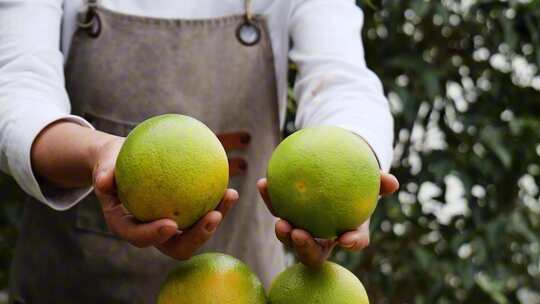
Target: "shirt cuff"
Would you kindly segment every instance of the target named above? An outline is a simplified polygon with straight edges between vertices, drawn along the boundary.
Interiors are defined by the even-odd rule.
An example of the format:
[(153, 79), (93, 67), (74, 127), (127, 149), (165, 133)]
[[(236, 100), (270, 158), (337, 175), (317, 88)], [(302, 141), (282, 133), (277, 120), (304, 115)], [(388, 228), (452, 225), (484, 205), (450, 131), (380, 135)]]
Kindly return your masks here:
[(75, 205), (93, 191), (93, 186), (70, 189), (63, 189), (49, 185), (45, 182), (41, 181), (39, 183), (33, 171), (31, 161), (31, 153), (32, 145), (36, 138), (44, 128), (51, 124), (60, 120), (64, 120), (69, 121), (94, 129), (92, 125), (81, 117), (66, 114), (60, 111), (56, 112), (43, 112), (35, 111), (25, 118), (25, 122), (24, 126), (18, 129), (13, 135), (12, 139), (17, 139), (12, 151), (13, 159), (10, 168), (18, 168), (15, 170), (10, 170), (12, 175), (19, 185), (26, 193), (55, 210), (62, 211), (69, 209)]

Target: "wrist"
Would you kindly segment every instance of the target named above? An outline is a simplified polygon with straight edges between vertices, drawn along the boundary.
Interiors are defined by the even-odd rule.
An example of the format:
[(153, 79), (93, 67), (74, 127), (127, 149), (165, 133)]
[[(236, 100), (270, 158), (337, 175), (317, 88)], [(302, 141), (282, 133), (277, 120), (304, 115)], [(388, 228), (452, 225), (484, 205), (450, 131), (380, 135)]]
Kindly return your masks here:
[(45, 127), (35, 139), (31, 151), (31, 157), (32, 167), (36, 175), (41, 179), (63, 188), (73, 188), (88, 185), (91, 180), (93, 167), (96, 157), (96, 148), (100, 143), (105, 142), (110, 135), (103, 133), (69, 120), (58, 120)]
[(96, 168), (98, 168), (101, 160), (108, 154), (112, 147), (116, 147), (120, 146), (123, 141), (123, 138), (110, 134), (99, 131), (93, 130), (93, 139), (88, 142), (92, 143), (88, 146), (87, 152), (86, 163), (90, 171), (94, 175)]

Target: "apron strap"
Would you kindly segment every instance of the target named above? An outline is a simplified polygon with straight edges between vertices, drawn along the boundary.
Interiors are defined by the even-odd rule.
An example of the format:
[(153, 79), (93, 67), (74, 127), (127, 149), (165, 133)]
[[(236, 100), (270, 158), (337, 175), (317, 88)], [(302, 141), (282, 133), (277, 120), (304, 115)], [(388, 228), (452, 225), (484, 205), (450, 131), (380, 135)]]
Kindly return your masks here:
[(252, 5), (252, 0), (245, 0), (245, 10), (246, 20), (250, 22), (251, 22), (253, 18)]

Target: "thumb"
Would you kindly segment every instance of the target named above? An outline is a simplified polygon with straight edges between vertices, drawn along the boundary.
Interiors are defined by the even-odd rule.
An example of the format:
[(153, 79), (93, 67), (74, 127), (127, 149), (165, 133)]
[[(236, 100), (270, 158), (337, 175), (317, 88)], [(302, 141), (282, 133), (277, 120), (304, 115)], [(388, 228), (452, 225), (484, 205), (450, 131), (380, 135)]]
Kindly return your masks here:
[(391, 194), (395, 192), (399, 189), (400, 185), (399, 182), (395, 176), (391, 174), (385, 173), (381, 173), (380, 193), (382, 196), (386, 196)]
[(110, 142), (102, 147), (93, 167), (93, 179), (94, 187), (98, 190), (104, 193), (111, 194), (116, 193), (115, 180), (115, 173), (116, 159), (118, 155), (119, 150), (124, 140), (115, 140), (114, 142)]
[(275, 215), (272, 209), (270, 198), (268, 192), (267, 184), (267, 180), (266, 178), (262, 178), (257, 181), (257, 187), (264, 202), (270, 212), (275, 216)]

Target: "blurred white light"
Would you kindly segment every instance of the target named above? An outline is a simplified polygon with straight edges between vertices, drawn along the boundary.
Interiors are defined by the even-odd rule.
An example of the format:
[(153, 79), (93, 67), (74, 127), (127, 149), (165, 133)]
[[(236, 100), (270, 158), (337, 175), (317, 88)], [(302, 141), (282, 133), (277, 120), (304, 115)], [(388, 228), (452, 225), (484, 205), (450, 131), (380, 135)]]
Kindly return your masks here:
[(432, 244), (437, 242), (441, 239), (441, 235), (439, 231), (432, 231), (427, 234), (421, 237), (420, 242), (421, 244), (425, 245)]
[(487, 48), (483, 47), (482, 47), (478, 49), (476, 49), (473, 53), (473, 59), (476, 61), (485, 61), (489, 58), (490, 54), (489, 50)]
[(383, 25), (378, 25), (380, 26), (377, 26), (376, 32), (379, 37), (383, 39), (387, 38), (388, 34), (388, 32), (387, 28)]
[(531, 85), (535, 90), (540, 91), (540, 76), (537, 76), (533, 78), (531, 82)]
[(403, 74), (397, 77), (395, 83), (396, 81), (396, 84), (402, 87), (404, 87), (408, 85), (409, 83), (409, 77), (407, 75)]
[(466, 259), (470, 257), (472, 253), (472, 247), (470, 244), (466, 243), (461, 245), (458, 250), (458, 256), (462, 259)]
[(530, 55), (534, 52), (534, 48), (531, 44), (527, 43), (522, 46), (522, 51), (524, 55)]
[(505, 56), (499, 53), (498, 54), (494, 54), (490, 59), (490, 63), (492, 67), (502, 72), (507, 73), (511, 71), (511, 67), (510, 63)]
[(519, 179), (518, 184), (521, 190), (522, 189), (527, 194), (534, 197), (538, 194), (539, 190), (534, 178), (530, 175), (529, 174), (525, 174)]
[(403, 236), (405, 234), (406, 230), (406, 226), (404, 224), (400, 223), (395, 223), (393, 227), (393, 231), (396, 236)]
[(453, 26), (457, 26), (461, 23), (461, 19), (458, 15), (454, 14), (452, 14), (449, 18), (449, 23)]
[(387, 220), (386, 220), (381, 223), (381, 230), (385, 232), (389, 232), (392, 228), (392, 224)]
[(507, 109), (502, 112), (501, 111), (500, 117), (502, 121), (508, 122), (514, 119), (514, 113), (510, 110)]
[(438, 26), (442, 25), (444, 21), (443, 17), (437, 14), (436, 13), (433, 17), (433, 24), (437, 26)]
[(537, 292), (533, 290), (529, 289), (525, 287), (521, 287), (517, 292), (517, 297), (520, 303), (523, 304), (540, 304), (540, 293)]
[(516, 13), (515, 9), (511, 8), (505, 10), (505, 17), (511, 19), (515, 18), (516, 14)]
[(467, 202), (465, 198), (465, 189), (463, 183), (457, 176), (453, 175), (447, 175), (445, 179), (446, 188), (445, 199), (446, 204), (444, 206), (436, 215), (439, 220), (442, 224), (448, 224), (454, 217), (462, 215), (468, 215), (470, 212)]
[(388, 95), (388, 98), (390, 105), (391, 110), (393, 114), (398, 114), (403, 112), (403, 103), (401, 99), (398, 94), (394, 92), (390, 92)]
[(380, 267), (382, 273), (388, 275), (392, 272), (392, 267), (390, 263), (386, 261), (382, 263)]
[(404, 33), (410, 36), (414, 33), (415, 27), (412, 23), (408, 22), (405, 22), (402, 27)]
[(474, 185), (471, 190), (472, 195), (477, 198), (484, 198), (486, 194), (485, 188), (479, 185)]

